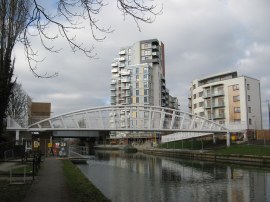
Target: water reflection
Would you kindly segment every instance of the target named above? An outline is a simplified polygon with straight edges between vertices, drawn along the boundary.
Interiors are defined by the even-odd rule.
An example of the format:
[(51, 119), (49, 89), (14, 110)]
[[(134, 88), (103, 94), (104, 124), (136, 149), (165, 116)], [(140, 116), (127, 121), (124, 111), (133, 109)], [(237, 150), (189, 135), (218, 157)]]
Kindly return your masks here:
[(270, 201), (270, 194), (266, 191), (270, 189), (270, 173), (261, 169), (257, 170), (253, 169), (245, 169), (241, 167), (232, 166), (195, 161), (190, 161), (179, 159), (167, 158), (141, 154), (141, 153), (132, 154), (116, 151), (99, 151), (95, 153), (95, 158), (88, 161), (88, 165), (80, 165), (79, 167), (92, 182), (109, 198), (113, 201), (200, 201)]

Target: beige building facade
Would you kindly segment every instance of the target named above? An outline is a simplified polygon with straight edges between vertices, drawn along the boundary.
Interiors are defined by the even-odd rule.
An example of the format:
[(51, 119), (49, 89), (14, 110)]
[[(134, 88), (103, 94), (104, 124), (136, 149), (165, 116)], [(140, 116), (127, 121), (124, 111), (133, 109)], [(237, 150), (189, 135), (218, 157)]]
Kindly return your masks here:
[(193, 80), (191, 84), (190, 91), (189, 104), (190, 112), (206, 118), (213, 121), (226, 126), (231, 129), (242, 129), (246, 130), (255, 129), (262, 129), (262, 117), (261, 104), (260, 81), (256, 79), (246, 76), (239, 76), (235, 70), (230, 72), (226, 72), (213, 75), (199, 79)]

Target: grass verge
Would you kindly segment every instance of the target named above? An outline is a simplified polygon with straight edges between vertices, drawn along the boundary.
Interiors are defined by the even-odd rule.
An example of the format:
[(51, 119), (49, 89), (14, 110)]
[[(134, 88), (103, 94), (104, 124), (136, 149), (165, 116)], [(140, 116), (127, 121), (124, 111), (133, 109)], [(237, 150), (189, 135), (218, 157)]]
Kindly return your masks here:
[(23, 201), (24, 197), (25, 199), (26, 194), (29, 189), (31, 185), (31, 182), (27, 182), (26, 184), (15, 185), (11, 185), (8, 180), (0, 180), (0, 201), (3, 202), (16, 202)]
[(73, 201), (83, 202), (92, 201), (90, 202), (94, 202), (111, 201), (105, 197), (100, 190), (97, 189), (83, 174), (80, 170), (80, 169), (75, 166), (71, 161), (67, 160), (63, 160), (64, 167), (63, 165), (64, 173), (65, 177), (68, 188), (71, 193), (72, 198), (73, 196)]
[(219, 149), (215, 150), (213, 150), (214, 153), (222, 155), (236, 154), (241, 155), (247, 155), (264, 156), (270, 156), (270, 147), (266, 146), (258, 145), (231, 145), (230, 147), (226, 148)]
[[(172, 149), (183, 149), (198, 150), (208, 148), (213, 146), (213, 141), (211, 140), (201, 140), (203, 141), (197, 140), (192, 139), (190, 140), (183, 140), (160, 144), (159, 147), (159, 148)], [(223, 143), (222, 140), (221, 143)], [(218, 144), (220, 144), (219, 142)], [(225, 146), (225, 143), (224, 144)]]

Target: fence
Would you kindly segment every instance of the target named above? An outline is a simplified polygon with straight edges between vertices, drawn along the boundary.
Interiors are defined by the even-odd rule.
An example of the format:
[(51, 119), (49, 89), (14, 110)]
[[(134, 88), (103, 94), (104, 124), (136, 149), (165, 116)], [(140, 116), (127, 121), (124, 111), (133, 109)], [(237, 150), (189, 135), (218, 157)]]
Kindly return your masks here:
[(270, 130), (256, 130), (256, 136), (257, 140), (264, 140), (269, 141), (270, 139)]

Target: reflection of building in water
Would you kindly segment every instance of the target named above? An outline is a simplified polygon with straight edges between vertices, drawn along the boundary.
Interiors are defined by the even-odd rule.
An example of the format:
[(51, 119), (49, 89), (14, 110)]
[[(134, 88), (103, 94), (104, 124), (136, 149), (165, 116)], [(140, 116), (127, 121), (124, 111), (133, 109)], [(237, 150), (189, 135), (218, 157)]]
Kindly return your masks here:
[(238, 169), (234, 169), (228, 166), (227, 168), (228, 180), (227, 188), (228, 192), (228, 201), (270, 201), (270, 195), (268, 191), (266, 190), (270, 190), (270, 179), (269, 174), (268, 174), (263, 171), (259, 172), (258, 170), (254, 171), (242, 170)]
[[(245, 170), (240, 167), (235, 168), (222, 164), (218, 164), (188, 160), (163, 158), (149, 155), (144, 155), (140, 153), (132, 154), (126, 154), (119, 152), (110, 152), (98, 151), (97, 158), (87, 165), (87, 172), (94, 177), (90, 179), (95, 181), (100, 187), (105, 189), (104, 193), (109, 193), (116, 198), (111, 197), (112, 201), (229, 201), (233, 202), (244, 201), (270, 201), (269, 194), (267, 191), (270, 187), (270, 174), (265, 173), (258, 170)], [(120, 194), (123, 199), (120, 200)]]
[[(245, 201), (270, 201), (270, 193), (266, 192), (270, 189), (270, 174), (262, 172), (255, 172), (238, 169), (234, 169), (228, 165), (226, 170), (213, 164), (202, 163), (189, 161), (185, 162), (173, 161), (162, 159), (162, 180), (167, 182), (172, 181), (178, 181), (185, 186), (190, 186), (189, 196), (184, 196), (191, 200), (196, 201), (217, 201), (222, 198), (232, 202)], [(178, 186), (175, 187), (177, 193)]]
[(270, 201), (270, 198), (266, 198), (267, 191), (268, 193), (270, 189), (269, 189), (270, 187), (269, 186), (267, 190), (267, 177), (266, 173), (262, 172), (257, 172), (250, 171), (249, 174), (249, 180), (250, 194), (249, 198), (252, 198), (254, 202), (255, 201)]

